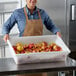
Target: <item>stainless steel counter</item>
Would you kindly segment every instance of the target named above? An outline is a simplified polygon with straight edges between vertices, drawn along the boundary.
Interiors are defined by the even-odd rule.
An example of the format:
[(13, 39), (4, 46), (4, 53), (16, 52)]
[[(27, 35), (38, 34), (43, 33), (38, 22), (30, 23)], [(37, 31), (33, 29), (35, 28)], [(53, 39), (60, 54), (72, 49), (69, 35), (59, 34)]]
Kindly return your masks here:
[(61, 71), (69, 71), (76, 70), (76, 61), (70, 58), (69, 57), (66, 61), (58, 62), (54, 62), (40, 63), (33, 63), (29, 64), (31, 63), (28, 64), (16, 65), (13, 59), (14, 58), (1, 58), (0, 61), (0, 75), (14, 75), (19, 74), (32, 73), (46, 72), (54, 72), (58, 71), (56, 72)]

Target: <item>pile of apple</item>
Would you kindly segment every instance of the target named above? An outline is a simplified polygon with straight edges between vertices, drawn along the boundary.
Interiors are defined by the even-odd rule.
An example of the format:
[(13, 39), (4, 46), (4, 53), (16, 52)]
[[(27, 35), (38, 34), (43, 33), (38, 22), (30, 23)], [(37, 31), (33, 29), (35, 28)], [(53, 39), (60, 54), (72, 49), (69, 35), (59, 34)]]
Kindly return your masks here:
[(47, 42), (43, 41), (44, 42), (34, 43), (24, 44), (20, 42), (19, 42), (12, 46), (16, 54), (19, 54), (26, 53), (24, 54), (29, 53), (42, 52), (47, 52), (58, 51), (62, 51), (62, 48), (58, 45), (56, 43), (52, 43), (48, 44)]

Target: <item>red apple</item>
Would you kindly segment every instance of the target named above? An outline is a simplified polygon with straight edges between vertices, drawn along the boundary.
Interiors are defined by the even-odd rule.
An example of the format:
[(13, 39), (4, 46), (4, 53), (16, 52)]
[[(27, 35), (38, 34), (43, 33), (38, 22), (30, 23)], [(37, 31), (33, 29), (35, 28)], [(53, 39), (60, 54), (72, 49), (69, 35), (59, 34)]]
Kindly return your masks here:
[(35, 53), (35, 49), (33, 49), (32, 52)]
[(48, 52), (52, 49), (47, 47), (44, 52)]
[(28, 46), (30, 49), (34, 47), (34, 43), (29, 44)]
[(48, 45), (47, 42), (42, 42), (42, 47), (41, 47), (44, 51), (47, 46)]
[(22, 50), (21, 53), (25, 53), (25, 50)]
[(26, 43), (23, 47), (24, 49), (28, 48), (28, 45)]
[(57, 50), (55, 51), (61, 51), (63, 49), (59, 46), (57, 46)]
[(16, 54), (17, 54), (17, 47), (16, 46), (12, 46)]
[(47, 42), (43, 41), (45, 42), (42, 42), (43, 47), (44, 46), (47, 46), (48, 45)]

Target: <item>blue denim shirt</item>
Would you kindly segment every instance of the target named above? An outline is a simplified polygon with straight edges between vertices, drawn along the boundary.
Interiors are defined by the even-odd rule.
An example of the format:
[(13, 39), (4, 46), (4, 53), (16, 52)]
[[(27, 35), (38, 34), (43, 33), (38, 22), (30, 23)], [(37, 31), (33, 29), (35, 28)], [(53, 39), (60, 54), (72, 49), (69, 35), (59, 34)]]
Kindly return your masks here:
[[(24, 13), (24, 8), (19, 8), (21, 9), (16, 9), (12, 14), (8, 20), (4, 23), (2, 30), (3, 35), (11, 33), (10, 32), (10, 31), (15, 24), (17, 23), (20, 34), (21, 37), (24, 31), (24, 29), (26, 25), (26, 17)], [(59, 31), (59, 30), (54, 24), (46, 12), (42, 9), (36, 8), (38, 7), (36, 7), (33, 13), (32, 15), (27, 7), (26, 5), (25, 9), (26, 7), (27, 14), (29, 19), (38, 19), (39, 18), (38, 13), (37, 9), (38, 10), (39, 9), (39, 10), (41, 17), (43, 23), (46, 28), (50, 31), (55, 34), (55, 33)]]

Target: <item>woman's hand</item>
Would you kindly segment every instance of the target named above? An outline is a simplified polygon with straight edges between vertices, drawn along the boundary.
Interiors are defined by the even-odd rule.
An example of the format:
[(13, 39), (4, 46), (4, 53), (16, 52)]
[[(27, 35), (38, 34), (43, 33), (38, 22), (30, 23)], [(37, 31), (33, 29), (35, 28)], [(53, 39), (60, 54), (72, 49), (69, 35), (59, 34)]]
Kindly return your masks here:
[(57, 36), (61, 37), (61, 33), (59, 32), (57, 32), (56, 35), (59, 35)]
[(3, 39), (6, 43), (9, 38), (9, 34), (5, 34), (3, 38)]

